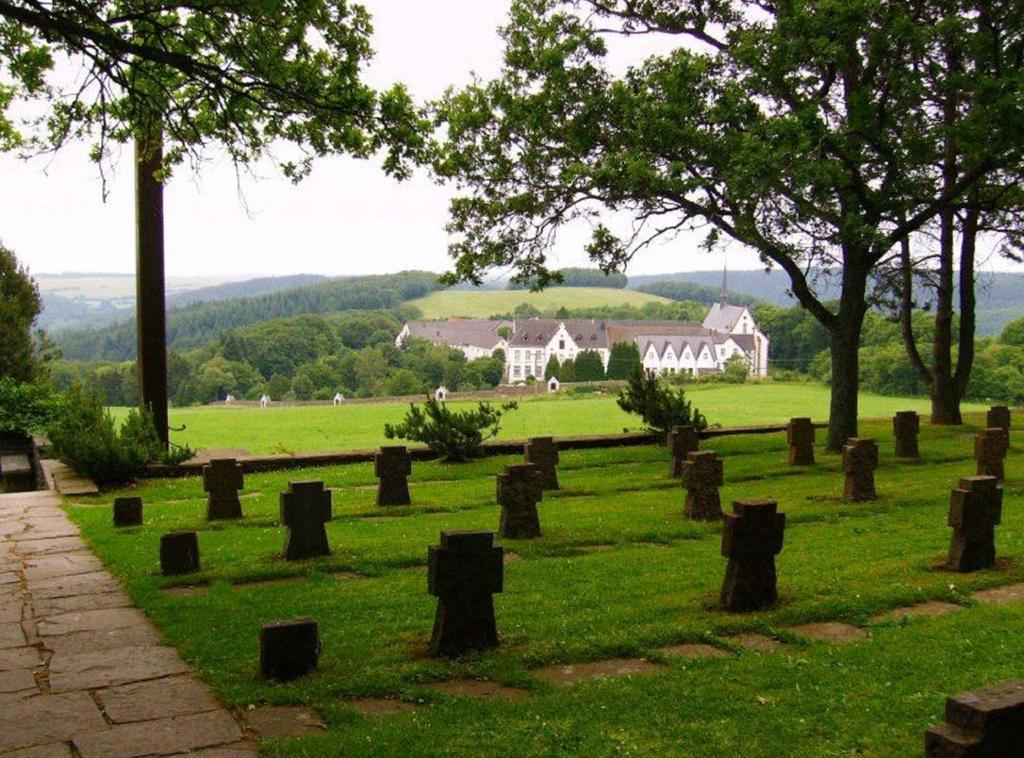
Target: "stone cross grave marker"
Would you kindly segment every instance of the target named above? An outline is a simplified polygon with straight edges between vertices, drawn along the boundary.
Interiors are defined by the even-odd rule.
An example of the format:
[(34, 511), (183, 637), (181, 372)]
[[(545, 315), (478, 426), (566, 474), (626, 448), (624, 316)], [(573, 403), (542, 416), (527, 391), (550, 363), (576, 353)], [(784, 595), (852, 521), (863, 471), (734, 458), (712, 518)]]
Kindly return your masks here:
[(975, 457), (977, 464), (977, 475), (995, 476), (1000, 482), (1005, 478), (1004, 461), (1009, 448), (1009, 434), (1004, 428), (992, 427), (980, 431), (975, 438)]
[(789, 461), (791, 465), (814, 465), (815, 461), (814, 449), (815, 435), (815, 429), (810, 417), (792, 418), (787, 426), (787, 441), (789, 449)]
[(948, 567), (952, 570), (965, 573), (992, 566), (996, 556), (994, 538), (995, 526), (1001, 522), (1003, 492), (994, 476), (976, 476), (962, 478), (958, 487), (952, 490), (948, 515), (948, 525), (954, 529), (949, 550)]
[(920, 417), (915, 411), (899, 411), (894, 416), (892, 421), (895, 440), (895, 455), (899, 458), (919, 458), (918, 437), (920, 426)]
[(160, 557), (161, 573), (166, 576), (193, 573), (198, 571), (200, 567), (199, 547), (197, 533), (193, 531), (177, 531), (162, 535), (160, 543)]
[(212, 460), (203, 467), (203, 479), (204, 491), (208, 493), (207, 508), (207, 520), (236, 519), (243, 517), (238, 491), (244, 487), (244, 478), (241, 465), (233, 458)]
[(944, 723), (930, 727), (925, 733), (925, 758), (996, 758), (1022, 755), (1024, 743), (1024, 680), (1011, 680), (947, 698)]
[(286, 621), (273, 621), (262, 625), (260, 631), (260, 674), (264, 678), (286, 681), (293, 680), (315, 669), (321, 651), (322, 645), (317, 622), (311, 618), (299, 618)]
[(699, 451), (699, 438), (695, 428), (691, 425), (674, 426), (669, 434), (668, 445), (670, 452), (670, 476), (674, 478), (681, 478), (683, 467), (689, 453)]
[(405, 446), (383, 446), (375, 456), (375, 473), (379, 480), (377, 499), (377, 506), (384, 506), (409, 505), (411, 501), (407, 479), (412, 470), (412, 460)]
[(457, 656), (472, 650), (481, 650), (497, 646), (498, 640), (492, 595), (503, 591), (503, 549), (493, 545), (493, 533), (485, 531), (442, 531), (440, 544), (428, 548), (428, 592), (438, 600), (430, 650), (432, 656)]
[(873, 439), (867, 438), (849, 438), (843, 449), (843, 466), (845, 475), (844, 498), (850, 501), (855, 502), (877, 499), (874, 478), (874, 471), (878, 466), (879, 458), (877, 445)]
[(497, 474), (497, 500), (501, 507), (499, 534), (502, 538), (515, 539), (540, 537), (541, 533), (537, 505), (543, 498), (543, 489), (538, 469), (534, 463), (506, 465), (504, 473)]
[(689, 453), (682, 469), (682, 483), (687, 492), (684, 510), (685, 516), (690, 519), (708, 521), (722, 519), (722, 512), (719, 489), (724, 483), (724, 462), (714, 451), (698, 451)]
[(116, 497), (113, 503), (113, 522), (115, 527), (120, 527), (137, 526), (143, 524), (143, 502), (141, 497)]
[(545, 490), (559, 490), (559, 485), (556, 468), (559, 462), (559, 451), (552, 437), (532, 437), (524, 444), (524, 462), (535, 465), (541, 486)]
[(1009, 432), (1011, 425), (1011, 411), (1006, 405), (992, 406), (987, 412), (987, 421), (986, 426), (989, 428), (1001, 428)]
[(769, 607), (777, 601), (775, 556), (782, 551), (786, 515), (778, 513), (776, 500), (760, 500), (734, 501), (732, 514), (726, 514), (723, 528), (721, 552), (728, 562), (720, 597), (722, 608), (732, 612), (745, 612)]
[(330, 549), (324, 524), (332, 519), (332, 494), (329, 489), (325, 489), (322, 481), (291, 481), (288, 492), (280, 493), (280, 520), (288, 528), (282, 556), (287, 560), (301, 560), (314, 557), (330, 555)]

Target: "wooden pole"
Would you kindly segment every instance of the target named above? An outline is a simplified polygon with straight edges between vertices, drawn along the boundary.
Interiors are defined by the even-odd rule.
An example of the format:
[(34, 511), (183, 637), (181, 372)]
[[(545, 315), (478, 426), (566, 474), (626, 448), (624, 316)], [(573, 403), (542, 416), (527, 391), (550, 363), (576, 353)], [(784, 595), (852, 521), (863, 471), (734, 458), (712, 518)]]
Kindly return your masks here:
[(137, 359), (141, 407), (150, 411), (159, 437), (164, 448), (168, 448), (168, 390), (166, 334), (163, 205), (163, 185), (155, 176), (161, 166), (163, 155), (159, 135), (153, 147), (137, 138), (135, 144), (136, 193), (137, 339)]

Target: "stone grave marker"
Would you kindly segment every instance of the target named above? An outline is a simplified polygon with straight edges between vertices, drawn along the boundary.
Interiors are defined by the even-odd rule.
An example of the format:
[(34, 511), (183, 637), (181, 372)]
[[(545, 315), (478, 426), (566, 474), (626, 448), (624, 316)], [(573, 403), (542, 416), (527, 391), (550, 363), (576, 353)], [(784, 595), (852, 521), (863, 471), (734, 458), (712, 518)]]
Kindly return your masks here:
[(952, 570), (965, 573), (992, 566), (996, 557), (994, 539), (995, 526), (1001, 522), (1003, 492), (994, 476), (976, 476), (962, 478), (958, 487), (952, 490), (948, 515), (948, 525), (954, 529), (949, 550), (948, 567)]
[(324, 523), (332, 519), (332, 494), (329, 489), (325, 489), (322, 481), (289, 481), (289, 491), (280, 494), (280, 520), (288, 528), (283, 553), (284, 560), (301, 560), (321, 556), (331, 555)]
[(125, 527), (142, 525), (143, 521), (143, 502), (141, 497), (116, 497), (113, 503), (113, 522), (115, 527)]
[(472, 650), (481, 650), (497, 646), (498, 640), (492, 595), (503, 591), (503, 549), (493, 545), (493, 533), (485, 531), (442, 531), (440, 544), (428, 548), (428, 593), (438, 598), (438, 602), (430, 648), (431, 656), (457, 656)]
[(537, 505), (543, 498), (543, 490), (541, 477), (534, 463), (506, 465), (504, 473), (497, 474), (497, 500), (501, 507), (499, 534), (502, 538), (515, 539), (540, 537), (541, 533)]
[(760, 500), (734, 501), (732, 514), (726, 514), (723, 528), (721, 554), (729, 559), (720, 595), (721, 604), (724, 609), (733, 612), (745, 612), (771, 607), (777, 600), (775, 556), (782, 551), (786, 515), (778, 513), (776, 500)]
[(559, 485), (556, 468), (559, 462), (559, 450), (552, 437), (532, 437), (524, 444), (524, 458), (526, 463), (532, 464), (536, 467), (541, 487), (545, 490), (559, 490)]
[(1004, 463), (1009, 447), (1009, 434), (1004, 428), (992, 427), (980, 431), (975, 438), (975, 457), (977, 464), (977, 475), (994, 476), (1001, 482), (1005, 477)]
[(411, 501), (407, 479), (412, 470), (412, 460), (405, 446), (383, 446), (375, 456), (375, 473), (379, 480), (377, 499), (377, 506), (409, 505)]
[(708, 521), (722, 519), (722, 512), (719, 489), (724, 483), (724, 462), (714, 451), (697, 451), (689, 453), (682, 469), (682, 483), (687, 492), (684, 510), (685, 516), (690, 519)]
[(1008, 432), (1011, 427), (1011, 412), (1009, 408), (1003, 404), (999, 406), (992, 406), (987, 412), (987, 421), (986, 426), (989, 428), (1001, 428)]
[(193, 573), (199, 571), (200, 565), (199, 547), (197, 533), (193, 531), (177, 531), (162, 535), (160, 543), (160, 557), (161, 573), (166, 576)]
[(787, 427), (787, 440), (789, 451), (789, 461), (791, 465), (814, 465), (815, 461), (814, 451), (815, 429), (810, 417), (792, 418)]
[(893, 418), (893, 429), (895, 440), (895, 455), (899, 458), (919, 458), (918, 437), (920, 426), (920, 417), (915, 411), (898, 411)]
[(233, 458), (212, 459), (203, 469), (203, 479), (204, 491), (208, 493), (207, 508), (207, 520), (237, 519), (242, 517), (242, 509), (238, 493), (244, 485), (244, 478), (241, 465)]
[(867, 438), (849, 438), (843, 449), (843, 465), (845, 476), (844, 496), (848, 501), (856, 502), (877, 499), (874, 478), (874, 471), (878, 466), (879, 458), (877, 445), (873, 439)]
[(683, 467), (689, 453), (699, 451), (699, 439), (696, 429), (691, 425), (674, 426), (668, 435), (668, 445), (670, 452), (670, 476), (674, 478), (681, 478)]
[(260, 673), (263, 678), (290, 681), (306, 674), (316, 668), (322, 646), (317, 622), (310, 617), (284, 621), (273, 621), (262, 625), (260, 631)]
[(930, 727), (925, 734), (925, 758), (1007, 758), (1024, 754), (1024, 680), (1011, 680), (947, 698), (944, 723)]

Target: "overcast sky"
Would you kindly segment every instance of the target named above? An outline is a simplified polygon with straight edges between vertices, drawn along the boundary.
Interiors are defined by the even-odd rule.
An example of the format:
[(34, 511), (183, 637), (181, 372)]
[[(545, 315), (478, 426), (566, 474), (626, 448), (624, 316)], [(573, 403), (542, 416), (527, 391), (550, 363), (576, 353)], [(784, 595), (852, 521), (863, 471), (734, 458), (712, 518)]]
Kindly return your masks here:
[[(198, 176), (183, 168), (171, 181), (166, 197), (167, 270), (169, 274), (242, 277), (302, 273), (353, 275), (417, 268), (439, 271), (448, 268), (446, 222), (449, 191), (420, 176), (400, 184), (384, 176), (376, 162), (334, 158), (318, 161), (311, 177), (295, 187), (268, 166), (260, 168), (261, 179), (247, 179), (242, 183), (243, 203), (232, 164), (212, 154), (210, 165)], [(131, 149), (126, 149), (104, 204), (97, 169), (87, 159), (87, 145), (69, 147), (56, 157), (24, 161), (0, 153), (0, 238), (34, 273), (134, 271)], [(403, 0), (363, 0), (374, 16), (376, 57), (367, 75), (368, 82), (381, 87), (403, 80), (418, 99), (436, 97), (450, 84), (468, 82), (471, 70), (486, 78), (498, 71), (502, 46), (495, 30), (503, 21), (509, 0), (435, 0), (426, 3)], [(723, 258), (697, 250), (697, 237), (683, 237), (640, 253), (627, 271), (634, 274), (721, 268)], [(586, 265), (584, 228), (563, 236), (557, 252), (557, 265)], [(730, 269), (758, 268), (757, 256), (734, 246), (728, 252)], [(626, 61), (636, 50), (615, 49), (618, 62)]]

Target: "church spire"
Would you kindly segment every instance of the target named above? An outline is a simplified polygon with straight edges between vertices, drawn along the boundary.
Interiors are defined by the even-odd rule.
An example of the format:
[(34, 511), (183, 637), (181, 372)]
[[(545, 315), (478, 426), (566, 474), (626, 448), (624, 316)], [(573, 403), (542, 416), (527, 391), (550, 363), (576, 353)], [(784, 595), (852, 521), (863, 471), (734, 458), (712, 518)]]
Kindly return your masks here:
[(723, 272), (720, 299), (720, 305), (723, 307), (727, 305), (728, 301), (727, 272), (727, 258), (723, 265)]

